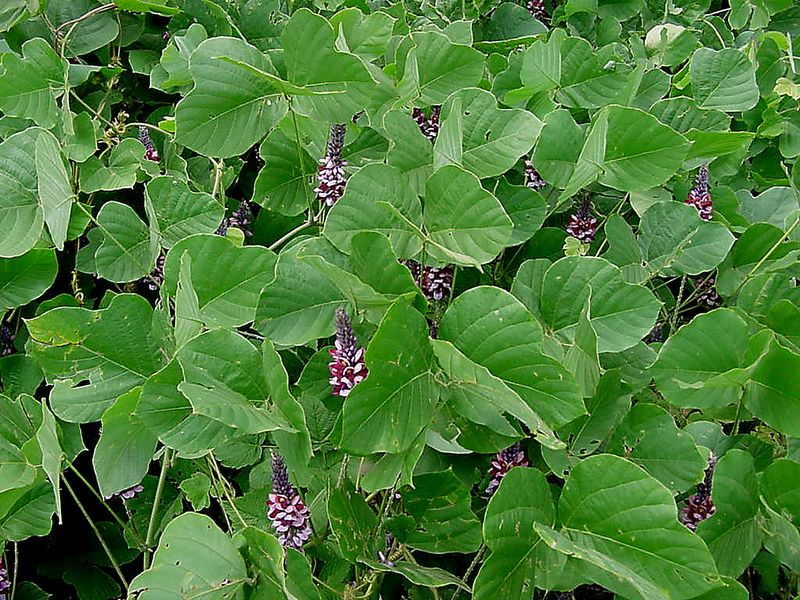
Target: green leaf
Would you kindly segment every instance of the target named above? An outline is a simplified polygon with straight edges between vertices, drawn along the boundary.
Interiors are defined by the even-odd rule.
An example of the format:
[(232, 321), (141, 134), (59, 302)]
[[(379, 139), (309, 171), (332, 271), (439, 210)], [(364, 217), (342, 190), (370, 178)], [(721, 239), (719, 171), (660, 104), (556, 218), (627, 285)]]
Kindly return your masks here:
[(177, 243), (168, 254), (164, 267), (164, 286), (168, 294), (175, 295), (177, 288), (181, 257), (187, 254), (191, 259), (191, 286), (197, 297), (198, 307), (207, 325), (212, 326), (238, 327), (254, 320), (257, 307), (262, 290), (274, 277), (276, 258), (274, 253), (261, 246), (238, 247), (226, 238), (214, 235), (193, 235)]
[(54, 282), (58, 269), (57, 259), (54, 251), (50, 249), (33, 249), (20, 256), (13, 258), (0, 258), (0, 309), (10, 309), (25, 305), (45, 293)]
[[(712, 556), (702, 540), (677, 521), (677, 509), (670, 491), (631, 462), (617, 456), (605, 454), (587, 458), (575, 466), (565, 484), (558, 505), (558, 514), (566, 544), (555, 535), (556, 549), (578, 561), (576, 568), (582, 575), (624, 597), (645, 599), (664, 598), (691, 598), (713, 588), (718, 583), (718, 573)], [(541, 535), (547, 533), (547, 529), (534, 525), (535, 530)]]
[(266, 382), (266, 386), (273, 405), (283, 418), (295, 431), (282, 430), (273, 432), (273, 437), (287, 465), (301, 483), (305, 483), (307, 466), (313, 454), (309, 431), (306, 420), (306, 415), (303, 407), (289, 391), (289, 379), (279, 355), (269, 340), (264, 340), (262, 347), (262, 367)]
[(597, 340), (597, 335), (591, 323), (590, 316), (591, 294), (580, 314), (573, 342), (569, 347), (564, 358), (564, 365), (569, 372), (573, 373), (584, 397), (589, 397), (593, 396), (600, 377), (600, 369)]
[(630, 84), (631, 78), (631, 69), (624, 63), (606, 59), (602, 60), (597, 52), (596, 54), (587, 40), (575, 37), (570, 37), (563, 40), (560, 45), (561, 65), (561, 88), (556, 97), (565, 105), (577, 108), (599, 108), (611, 102), (617, 101), (624, 93)]
[(453, 43), (443, 34), (431, 31), (413, 33), (411, 37), (413, 45), (403, 63), (401, 89), (411, 85), (424, 105), (443, 104), (446, 98), (452, 93), (465, 88), (477, 86), (483, 73), (484, 63), (483, 55), (471, 47)]
[(4, 233), (0, 240), (0, 257), (9, 258), (23, 255), (35, 245), (41, 234), (44, 223), (43, 211), (38, 199), (38, 186), (35, 157), (36, 142), (43, 130), (36, 128), (30, 128), (6, 138), (0, 145), (0, 228)]
[(790, 436), (800, 437), (800, 385), (795, 377), (786, 377), (786, 373), (794, 373), (800, 366), (800, 356), (773, 340), (770, 344), (768, 350), (760, 359), (750, 375), (750, 380), (745, 388), (744, 401), (749, 410), (768, 425)]
[(69, 176), (56, 138), (51, 133), (43, 133), (36, 141), (35, 157), (39, 198), (42, 205), (45, 221), (54, 245), (59, 250), (63, 250), (65, 240), (67, 239), (73, 195)]
[(483, 526), (483, 537), (491, 552), (481, 567), (474, 583), (474, 600), (485, 600), (491, 598), (502, 598), (510, 600), (528, 600), (534, 587), (544, 587), (541, 580), (545, 572), (557, 573), (563, 569), (566, 559), (561, 555), (549, 549), (541, 538), (533, 530), (535, 523), (554, 525), (556, 512), (549, 486), (543, 474), (536, 469), (522, 468), (512, 468), (504, 477), (498, 489), (492, 497), (486, 510)]
[(387, 48), (396, 19), (384, 12), (375, 12), (365, 15), (357, 8), (349, 8), (337, 11), (330, 20), (334, 30), (341, 30), (347, 42), (348, 47), (351, 52), (360, 56), (365, 60), (373, 60), (383, 55)]
[(114, 4), (120, 9), (135, 12), (152, 13), (164, 16), (171, 16), (180, 13), (180, 9), (163, 3), (150, 0), (114, 0)]
[(484, 425), (500, 434), (512, 437), (518, 435), (518, 431), (505, 420), (502, 413), (507, 413), (517, 418), (529, 427), (538, 441), (548, 447), (558, 448), (564, 446), (530, 407), (525, 403), (521, 397), (500, 379), (491, 374), (487, 368), (477, 364), (466, 357), (449, 342), (442, 340), (432, 340), (433, 351), (448, 378), (447, 391), (454, 410), (466, 418), (480, 425)]
[[(742, 368), (749, 335), (746, 323), (732, 309), (718, 309), (698, 316), (671, 336), (662, 347), (657, 360), (652, 367), (652, 373), (659, 390), (670, 403), (683, 408), (693, 407), (708, 408), (727, 405), (737, 401), (742, 393), (741, 386), (733, 382), (724, 382), (719, 376), (734, 369)], [(710, 379), (716, 382), (707, 384)]]
[(522, 65), (520, 71), (520, 78), (526, 89), (532, 94), (557, 88), (561, 78), (561, 60), (560, 47), (564, 39), (563, 30), (555, 29), (548, 42), (540, 41), (534, 42), (523, 54)]
[(101, 48), (117, 38), (120, 32), (117, 19), (108, 11), (94, 13), (89, 16), (84, 16), (99, 7), (91, 0), (50, 0), (47, 4), (46, 14), (52, 26), (58, 27), (70, 21), (71, 25), (60, 29), (65, 38), (62, 42), (67, 57), (80, 56)]
[(100, 158), (92, 156), (80, 166), (80, 190), (86, 193), (90, 193), (102, 190), (110, 191), (131, 188), (135, 184), (137, 171), (141, 165), (145, 152), (144, 147), (136, 138), (126, 138), (113, 147), (105, 163)]
[(506, 213), (512, 221), (513, 227), (511, 236), (507, 243), (508, 246), (516, 246), (530, 239), (541, 227), (546, 216), (547, 204), (540, 194), (525, 186), (515, 186), (509, 184), (502, 178), (495, 189), (494, 193), (503, 206)]
[(645, 403), (637, 403), (619, 425), (606, 446), (608, 452), (626, 456), (633, 462), (641, 466), (651, 475), (674, 493), (684, 492), (701, 478), (707, 465), (706, 459), (698, 450), (692, 437), (678, 429), (673, 419), (666, 410), (657, 405)]
[(406, 579), (414, 584), (428, 588), (437, 588), (450, 585), (454, 585), (465, 591), (470, 592), (469, 588), (464, 582), (447, 571), (437, 567), (427, 567), (414, 563), (403, 561), (397, 561), (389, 565), (373, 560), (362, 560), (361, 562), (367, 565), (376, 572), (396, 573), (401, 575)]
[[(553, 264), (544, 275), (539, 308), (543, 321), (557, 336), (567, 340), (573, 339), (582, 310), (591, 293), (590, 312), (590, 322), (597, 335), (599, 352), (619, 352), (635, 345), (652, 329), (659, 312), (660, 303), (649, 290), (641, 286), (626, 283), (617, 267), (604, 259), (593, 257), (566, 257)], [(515, 283), (511, 291), (526, 303), (524, 287)]]
[(157, 441), (156, 437), (145, 428), (135, 412), (142, 389), (137, 388), (120, 396), (113, 405), (104, 412), (102, 418), (102, 431), (94, 451), (92, 461), (100, 492), (105, 498), (140, 483), (147, 473), (149, 465), (155, 452)]
[(158, 242), (151, 231), (130, 206), (114, 201), (105, 203), (96, 217), (98, 227), (102, 233), (100, 245), (95, 254), (95, 266), (97, 275), (113, 282), (128, 282), (144, 277), (154, 269), (159, 250)]
[(712, 496), (716, 512), (712, 516), (698, 524), (697, 533), (707, 544), (715, 560), (720, 573), (735, 578), (739, 577), (761, 548), (762, 540), (762, 530), (758, 519), (760, 506), (756, 473), (753, 457), (743, 450), (731, 449), (720, 459), (714, 470)]
[(489, 91), (478, 89), (465, 89), (452, 94), (442, 108), (441, 118), (444, 123), (453, 110), (459, 110), (462, 135), (462, 153), (460, 164), (480, 178), (484, 178), (501, 175), (516, 164), (520, 156), (527, 155), (535, 143), (543, 126), (542, 122), (532, 114), (522, 109), (498, 109), (495, 97)]
[[(558, 362), (542, 354), (542, 328), (520, 302), (507, 292), (493, 287), (476, 287), (458, 296), (449, 307), (440, 323), (439, 338), (450, 342), (471, 361), (487, 368), (491, 374), (501, 379), (520, 396), (535, 414), (541, 416), (548, 425), (555, 428), (574, 419), (585, 412), (580, 393), (572, 375)], [(535, 421), (531, 420), (530, 426), (535, 427)], [(524, 421), (531, 418), (529, 413)]]
[(145, 187), (145, 205), (151, 225), (156, 227), (163, 247), (170, 248), (188, 236), (198, 233), (213, 233), (221, 223), (224, 216), (224, 207), (209, 194), (191, 191), (186, 183), (174, 177), (163, 176), (152, 179)]
[(257, 307), (255, 322), (256, 328), (275, 343), (281, 345), (299, 345), (330, 335), (335, 331), (334, 318), (335, 309), (344, 304), (345, 299), (338, 287), (313, 266), (291, 254), (284, 252), (278, 257), (275, 279), (265, 288)]
[(45, 480), (44, 474), (40, 474), (35, 483), (27, 488), (8, 491), (0, 494), (0, 536), (8, 542), (13, 541), (21, 541), (33, 536), (44, 536), (51, 532), (53, 522), (52, 518), (55, 510), (55, 502), (52, 485)]
[(638, 109), (613, 106), (607, 109), (608, 121), (603, 160), (603, 173), (600, 177), (600, 183), (624, 191), (643, 191), (660, 185), (666, 181), (678, 170), (689, 149), (689, 143), (683, 136), (661, 123), (653, 116)]
[(440, 169), (430, 177), (427, 183), (423, 218), (433, 245), (430, 249), (432, 256), (446, 262), (454, 262), (468, 266), (486, 263), (493, 259), (507, 244), (512, 232), (512, 223), (499, 201), (490, 193), (482, 189), (478, 180), (474, 175), (455, 166), (449, 165)]
[(52, 409), (61, 419), (72, 422), (87, 422), (99, 420), (105, 411), (118, 397), (136, 387), (165, 363), (160, 349), (162, 333), (156, 323), (152, 308), (142, 296), (120, 294), (113, 298), (107, 308), (96, 311), (67, 307), (56, 308), (25, 322), (31, 337), (29, 352), (42, 368), (49, 382), (54, 385), (50, 398)]
[(480, 523), (470, 508), (470, 497), (469, 488), (450, 470), (418, 475), (414, 477), (414, 488), (403, 492), (403, 506), (416, 523), (416, 530), (409, 533), (404, 541), (409, 547), (431, 553), (438, 554), (453, 552), (466, 553), (476, 551), (481, 543)]
[(219, 37), (205, 40), (191, 54), (190, 69), (195, 85), (191, 92), (176, 106), (176, 141), (202, 154), (224, 158), (241, 154), (261, 139), (287, 112), (287, 103), (275, 88), (265, 82), (264, 78), (246, 67), (223, 59), (227, 57), (273, 74), (274, 68), (269, 58), (251, 45), (236, 38)]
[(733, 234), (721, 223), (702, 221), (693, 207), (679, 202), (659, 202), (650, 206), (642, 216), (639, 227), (639, 243), (647, 265), (651, 272), (672, 276), (687, 274), (696, 275), (712, 270), (725, 259), (735, 240)]
[(192, 339), (179, 349), (176, 356), (184, 372), (184, 380), (177, 388), (191, 403), (193, 412), (219, 422), (244, 434), (254, 434), (289, 427), (267, 402), (268, 392), (260, 354), (252, 344), (239, 334), (223, 328), (206, 332)]
[[(389, 239), (381, 234), (369, 231), (355, 234), (351, 241), (351, 251), (350, 260), (353, 266), (355, 274), (365, 283), (379, 293), (396, 296), (411, 293), (420, 294), (408, 268), (398, 262), (397, 258), (392, 250)], [(381, 268), (374, 268), (379, 264)]]
[(141, 600), (152, 600), (166, 596), (176, 597), (201, 595), (211, 600), (221, 600), (225, 598), (242, 599), (242, 586), (247, 580), (247, 570), (243, 559), (229, 537), (207, 516), (189, 512), (178, 516), (167, 525), (162, 534), (150, 568), (139, 575), (131, 582), (129, 592), (138, 592)]
[(34, 465), (29, 462), (22, 450), (4, 438), (0, 438), (0, 493), (19, 488), (25, 488), (34, 482), (36, 475), (36, 470)]
[(253, 200), (272, 211), (292, 217), (303, 212), (316, 200), (310, 184), (310, 174), (315, 172), (317, 165), (308, 153), (302, 148), (298, 146), (296, 141), (286, 136), (279, 128), (269, 134), (259, 147), (259, 155), (265, 163), (257, 176), (253, 193)]
[(432, 375), (433, 352), (428, 339), (428, 326), (423, 316), (402, 299), (398, 299), (387, 312), (367, 348), (365, 361), (369, 371), (368, 377), (356, 386), (345, 399), (342, 415), (342, 446), (352, 453), (362, 455), (378, 452), (398, 453), (410, 448), (416, 438), (428, 424), (437, 396)]
[(742, 111), (751, 109), (757, 104), (759, 97), (754, 68), (745, 54), (736, 48), (725, 48), (718, 51), (708, 48), (699, 48), (692, 56), (690, 67), (693, 95), (700, 108), (713, 108), (725, 111)]
[(386, 163), (400, 170), (407, 178), (413, 189), (421, 192), (424, 188), (424, 183), (433, 171), (433, 147), (428, 139), (421, 132), (419, 128), (409, 115), (400, 111), (394, 110), (387, 113), (384, 118), (384, 126), (391, 139), (396, 141), (388, 151)]
[(371, 164), (362, 168), (349, 179), (344, 195), (333, 207), (327, 217), (323, 233), (341, 252), (348, 252), (352, 237), (362, 231), (372, 231), (384, 234), (390, 239), (395, 254), (400, 257), (413, 257), (423, 247), (415, 226), (422, 221), (422, 211), (420, 201), (399, 170), (389, 165)]
[(564, 109), (557, 109), (546, 116), (544, 120), (544, 126), (535, 149), (532, 162), (545, 180), (555, 186), (562, 188), (566, 187), (572, 176), (583, 146), (585, 138), (584, 131), (578, 126), (569, 112)]
[(46, 404), (42, 402), (42, 422), (36, 433), (36, 438), (40, 451), (42, 468), (52, 486), (55, 502), (55, 511), (61, 524), (62, 514), (60, 492), (60, 479), (64, 454), (60, 444), (58, 427), (55, 419)]
[(359, 558), (369, 558), (375, 554), (376, 539), (374, 535), (378, 522), (377, 516), (349, 480), (345, 480), (341, 486), (331, 491), (328, 500), (327, 509), (331, 527), (339, 543), (339, 547), (344, 557), (350, 562), (354, 562)]
[[(367, 107), (376, 84), (361, 57), (335, 50), (335, 32), (325, 18), (304, 8), (294, 12), (284, 28), (282, 36), (285, 68), (289, 80), (294, 84), (305, 87), (316, 95), (297, 95), (292, 98), (292, 106), (300, 113), (328, 123), (344, 123), (351, 119), (353, 115)], [(311, 54), (309, 48), (314, 50)]]
[(0, 79), (0, 109), (5, 115), (31, 119), (38, 125), (47, 129), (54, 127), (58, 119), (59, 114), (55, 99), (55, 93), (59, 88), (63, 90), (66, 67), (65, 61), (58, 56), (46, 41), (40, 38), (28, 39), (22, 46), (22, 58), (11, 52), (0, 53), (0, 68), (2, 72)]

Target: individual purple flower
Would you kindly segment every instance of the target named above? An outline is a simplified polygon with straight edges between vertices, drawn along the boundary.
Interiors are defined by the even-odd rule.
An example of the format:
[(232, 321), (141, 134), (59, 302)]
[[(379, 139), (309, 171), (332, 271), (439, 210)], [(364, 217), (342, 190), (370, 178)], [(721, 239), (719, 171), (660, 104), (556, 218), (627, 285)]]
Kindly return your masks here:
[(139, 126), (138, 140), (144, 145), (146, 150), (145, 155), (145, 159), (155, 162), (159, 162), (159, 155), (157, 150), (151, 139), (148, 128), (144, 126)]
[(529, 159), (525, 159), (525, 166), (524, 170), (525, 180), (525, 185), (531, 189), (536, 191), (546, 186), (547, 184), (542, 178), (538, 171), (534, 168), (532, 163)]
[(566, 231), (569, 235), (584, 243), (590, 243), (595, 240), (597, 219), (592, 216), (591, 211), (591, 203), (587, 194), (577, 211), (570, 216)]
[(340, 308), (336, 312), (336, 324), (337, 328), (335, 344), (333, 349), (329, 350), (332, 358), (329, 364), (330, 377), (329, 382), (332, 387), (332, 394), (344, 397), (348, 396), (353, 387), (365, 379), (369, 373), (365, 363), (365, 349), (357, 346), (357, 341), (353, 331), (351, 322), (344, 309)]
[(716, 512), (716, 508), (711, 497), (712, 481), (717, 459), (712, 452), (709, 458), (708, 466), (705, 472), (704, 480), (696, 486), (696, 492), (687, 499), (687, 503), (681, 512), (680, 517), (680, 521), (688, 528), (694, 532), (698, 524), (711, 516)]
[(526, 5), (528, 12), (538, 20), (543, 20), (546, 16), (545, 6), (543, 0), (527, 0)]
[(690, 191), (685, 202), (696, 209), (701, 219), (708, 221), (712, 220), (713, 208), (713, 204), (709, 189), (709, 172), (707, 166), (703, 164), (700, 168), (693, 187)]
[(439, 301), (451, 295), (454, 272), (453, 267), (448, 265), (440, 268), (436, 267), (426, 266), (423, 268), (420, 285), (424, 295), (427, 299)]
[(247, 200), (242, 200), (235, 211), (228, 218), (224, 219), (218, 228), (215, 232), (218, 235), (225, 236), (230, 227), (234, 227), (240, 229), (246, 237), (252, 236), (252, 232), (250, 228), (253, 218), (253, 212), (250, 204)]
[(721, 306), (722, 300), (715, 287), (715, 277), (713, 276), (703, 278), (698, 278), (695, 280), (696, 284), (696, 298), (698, 303), (703, 304), (711, 308)]
[(333, 206), (343, 195), (346, 183), (346, 175), (343, 168), (349, 164), (341, 158), (346, 130), (346, 126), (342, 124), (335, 124), (331, 128), (325, 156), (319, 162), (318, 175), (318, 184), (314, 191), (322, 204), (329, 207)]
[(15, 339), (15, 335), (9, 326), (3, 322), (0, 326), (0, 357), (8, 356), (16, 352)]
[(272, 492), (268, 496), (267, 504), (268, 508), (267, 515), (276, 531), (279, 542), (285, 547), (300, 550), (304, 544), (310, 537), (312, 532), (309, 519), (309, 511), (297, 491), (290, 483), (287, 468), (283, 459), (278, 453), (272, 453)]
[(519, 466), (526, 467), (529, 463), (519, 443), (516, 443), (511, 446), (497, 453), (490, 463), (489, 471), (490, 481), (485, 491), (486, 496), (492, 496), (499, 486), (502, 480), (511, 468)]
[(431, 107), (430, 116), (427, 116), (423, 110), (415, 107), (412, 111), (412, 118), (417, 124), (422, 134), (433, 143), (438, 135), (439, 130), (441, 106), (435, 105)]

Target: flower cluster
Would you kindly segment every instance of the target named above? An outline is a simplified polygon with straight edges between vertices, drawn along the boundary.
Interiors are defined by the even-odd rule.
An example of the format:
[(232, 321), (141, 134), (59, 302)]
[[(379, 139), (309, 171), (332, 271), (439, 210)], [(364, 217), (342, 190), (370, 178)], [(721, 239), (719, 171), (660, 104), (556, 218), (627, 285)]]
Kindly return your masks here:
[[(2, 555), (0, 555), (0, 593), (7, 592), (11, 587), (11, 582), (8, 576), (8, 572), (3, 561)], [(1, 598), (5, 598), (4, 594)]]
[(145, 147), (145, 159), (155, 162), (159, 162), (159, 154), (151, 138), (147, 127), (143, 126), (139, 126), (138, 139)]
[(357, 347), (357, 341), (353, 331), (351, 322), (344, 309), (340, 308), (336, 312), (336, 324), (337, 330), (334, 348), (329, 351), (332, 359), (329, 365), (330, 378), (329, 382), (332, 387), (332, 394), (344, 397), (348, 396), (353, 387), (366, 378), (369, 373), (365, 363), (365, 349)]
[(300, 550), (304, 544), (310, 537), (312, 532), (309, 520), (309, 511), (297, 491), (290, 483), (287, 468), (282, 457), (276, 453), (272, 454), (272, 493), (269, 494), (267, 503), (268, 509), (267, 515), (278, 536), (278, 540), (284, 547), (293, 548)]
[(335, 124), (331, 128), (325, 156), (319, 162), (318, 175), (318, 185), (314, 190), (321, 203), (328, 207), (332, 206), (343, 195), (346, 183), (344, 168), (348, 163), (341, 158), (346, 130), (346, 126), (342, 124)]
[(224, 219), (218, 228), (215, 233), (221, 236), (225, 236), (230, 227), (240, 228), (246, 237), (252, 236), (252, 232), (250, 228), (253, 218), (253, 213), (250, 203), (245, 200), (241, 200), (238, 207), (228, 218)]
[(435, 300), (439, 301), (450, 296), (452, 288), (454, 272), (453, 267), (448, 265), (443, 267), (424, 266), (412, 259), (400, 260), (410, 271), (415, 282), (420, 288), (426, 298), (431, 301)]
[(532, 163), (528, 158), (525, 161), (524, 173), (525, 177), (525, 185), (531, 189), (536, 191), (546, 186), (547, 184), (542, 178), (538, 171), (533, 167)]
[(716, 508), (711, 497), (711, 492), (713, 476), (716, 463), (716, 457), (711, 453), (703, 481), (697, 485), (696, 492), (688, 498), (687, 503), (680, 515), (681, 522), (688, 528), (694, 532), (698, 524), (711, 516), (716, 512)]
[(144, 490), (144, 487), (139, 484), (113, 494), (110, 496), (111, 498), (118, 497), (124, 500), (129, 500), (135, 497)]
[(590, 243), (594, 241), (597, 227), (597, 219), (592, 216), (591, 211), (591, 204), (587, 195), (582, 202), (578, 210), (570, 216), (566, 231), (569, 235), (584, 243)]
[(149, 291), (157, 291), (163, 283), (164, 277), (164, 267), (166, 256), (162, 251), (157, 258), (155, 267), (148, 277), (143, 278)]
[(713, 207), (712, 200), (709, 189), (709, 172), (707, 166), (703, 165), (700, 169), (696, 177), (694, 185), (687, 196), (686, 203), (694, 207), (698, 212), (701, 219), (708, 221), (712, 220)]
[(715, 287), (715, 277), (711, 276), (712, 277), (701, 278), (699, 277), (695, 279), (696, 287), (696, 299), (698, 303), (706, 305), (710, 308), (720, 307), (722, 300)]
[(526, 7), (529, 13), (535, 18), (539, 20), (543, 20), (546, 16), (545, 6), (543, 0), (527, 0)]
[(441, 106), (435, 105), (431, 107), (429, 118), (421, 108), (414, 108), (412, 111), (412, 118), (417, 124), (422, 134), (433, 143), (438, 135), (440, 123), (440, 116)]
[(16, 352), (15, 342), (15, 336), (11, 329), (7, 324), (3, 323), (0, 326), (0, 357), (8, 356)]
[(516, 443), (511, 446), (497, 453), (491, 462), (489, 469), (490, 482), (485, 491), (487, 496), (491, 496), (496, 491), (505, 475), (514, 467), (520, 466), (525, 467), (530, 465), (519, 443)]

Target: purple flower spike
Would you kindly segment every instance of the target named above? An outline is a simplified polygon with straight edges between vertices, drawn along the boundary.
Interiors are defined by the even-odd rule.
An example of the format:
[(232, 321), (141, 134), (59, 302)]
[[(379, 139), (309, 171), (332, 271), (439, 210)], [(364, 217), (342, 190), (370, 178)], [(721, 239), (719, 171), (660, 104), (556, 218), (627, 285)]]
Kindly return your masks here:
[(312, 532), (309, 521), (309, 511), (297, 491), (290, 483), (287, 468), (283, 459), (278, 453), (272, 453), (272, 474), (273, 486), (267, 502), (268, 510), (267, 514), (277, 534), (279, 542), (285, 547), (300, 550), (304, 544), (310, 537)]
[(690, 190), (685, 203), (695, 207), (701, 219), (708, 221), (712, 220), (713, 208), (713, 204), (709, 189), (709, 173), (707, 166), (702, 165), (695, 180), (694, 187)]
[(711, 492), (713, 476), (717, 460), (715, 456), (711, 454), (705, 474), (704, 480), (696, 486), (696, 493), (689, 497), (686, 505), (679, 516), (682, 523), (693, 532), (699, 523), (710, 517), (716, 512), (716, 508), (711, 497)]
[(245, 200), (241, 200), (238, 207), (229, 217), (224, 220), (218, 228), (215, 233), (221, 236), (225, 236), (230, 227), (241, 229), (246, 237), (252, 236), (252, 232), (250, 228), (253, 218), (253, 213), (250, 203)]
[(116, 493), (112, 494), (109, 498), (113, 498), (118, 497), (124, 500), (129, 500), (135, 497), (144, 490), (144, 487), (139, 484), (134, 486)]
[(145, 159), (155, 162), (159, 162), (159, 155), (157, 150), (151, 139), (148, 128), (144, 126), (139, 126), (138, 140), (144, 145), (146, 150), (145, 155)]
[(450, 296), (452, 289), (454, 271), (452, 266), (446, 266), (441, 268), (425, 266), (422, 273), (421, 286), (424, 295), (430, 300), (434, 300), (439, 301)]
[(331, 128), (325, 156), (319, 161), (318, 175), (318, 185), (314, 190), (320, 202), (329, 207), (333, 206), (343, 195), (346, 183), (346, 175), (343, 168), (349, 164), (340, 157), (344, 144), (344, 139), (346, 131), (346, 126), (342, 124), (335, 124)]
[(353, 387), (365, 379), (369, 373), (365, 363), (365, 349), (357, 347), (357, 341), (352, 329), (351, 321), (344, 309), (339, 308), (336, 312), (336, 323), (337, 329), (335, 347), (329, 351), (332, 358), (329, 367), (330, 377), (329, 382), (332, 387), (332, 394), (344, 397), (348, 396)]
[(8, 356), (16, 352), (15, 341), (15, 335), (5, 322), (0, 325), (0, 357)]
[(514, 467), (520, 466), (525, 467), (530, 465), (519, 443), (516, 443), (508, 448), (497, 453), (492, 460), (489, 468), (490, 482), (485, 491), (487, 496), (491, 496), (496, 491), (505, 475)]
[(162, 251), (156, 259), (156, 265), (154, 269), (150, 274), (149, 278), (145, 276), (144, 281), (147, 287), (151, 291), (157, 291), (163, 283), (164, 277), (164, 267), (166, 256)]
[[(7, 592), (11, 587), (11, 582), (8, 576), (8, 572), (6, 567), (3, 561), (2, 555), (0, 555), (0, 593)], [(5, 598), (4, 594), (1, 598)]]
[(526, 159), (524, 171), (525, 179), (525, 185), (535, 191), (541, 189), (547, 185), (547, 184), (542, 178), (538, 171), (534, 168), (530, 160)]
[(705, 279), (699, 277), (695, 279), (696, 282), (697, 302), (712, 308), (719, 307), (722, 303), (722, 299), (719, 295), (715, 287), (715, 277), (712, 276)]
[(541, 21), (546, 15), (545, 6), (543, 0), (527, 0), (526, 7), (529, 13), (537, 19)]
[(584, 243), (590, 243), (594, 241), (596, 232), (597, 219), (592, 216), (591, 211), (591, 204), (587, 195), (581, 204), (577, 212), (571, 215), (566, 230), (569, 235)]
[(429, 118), (421, 108), (414, 108), (412, 111), (412, 118), (417, 124), (421, 132), (433, 143), (437, 136), (439, 131), (441, 106), (437, 105), (431, 107), (431, 113)]

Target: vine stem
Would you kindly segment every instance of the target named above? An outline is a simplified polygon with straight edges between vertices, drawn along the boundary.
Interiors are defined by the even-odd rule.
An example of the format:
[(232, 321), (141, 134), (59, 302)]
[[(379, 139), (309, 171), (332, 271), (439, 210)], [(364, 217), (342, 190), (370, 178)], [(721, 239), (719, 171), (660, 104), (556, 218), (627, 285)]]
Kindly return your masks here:
[[(221, 182), (221, 178), (224, 165), (224, 161), (221, 159), (219, 162), (210, 157), (209, 159), (212, 163), (214, 167), (214, 179), (213, 184), (212, 191), (211, 195), (216, 199), (219, 191), (219, 187)], [(222, 204), (225, 204), (224, 200)]]
[(14, 541), (14, 568), (12, 578), (12, 587), (11, 589), (10, 600), (14, 600), (17, 587), (17, 580), (19, 567), (18, 566), (19, 562), (18, 543)]
[(298, 233), (311, 226), (319, 224), (316, 221), (312, 220), (310, 221), (306, 221), (293, 229), (268, 246), (268, 250), (275, 250), (287, 241), (288, 241), (292, 238)]
[(235, 505), (232, 497), (228, 489), (227, 481), (222, 474), (214, 456), (210, 454), (207, 457), (209, 464), (219, 480), (223, 493), (228, 501), (235, 515), (236, 515), (243, 527), (247, 527), (248, 525)]
[[(63, 51), (66, 46), (66, 42), (72, 34), (76, 26), (85, 20), (102, 13), (116, 8), (115, 3), (109, 3), (95, 8), (82, 15), (79, 17), (63, 23), (56, 28), (54, 33), (55, 43), (58, 47), (59, 53), (63, 55)], [(62, 29), (69, 26), (70, 28), (60, 43), (59, 41), (59, 35)]]
[[(462, 579), (466, 583), (473, 572), (482, 558), (487, 548), (485, 544), (482, 543), (475, 556), (468, 567)], [(451, 598), (451, 600), (455, 600), (460, 594), (462, 588), (457, 588), (455, 592)]]
[(161, 501), (167, 473), (172, 457), (172, 452), (170, 448), (166, 448), (162, 457), (162, 467), (159, 476), (148, 526), (145, 541), (145, 549), (143, 561), (145, 570), (149, 567), (150, 561), (150, 553), (154, 538), (156, 517)]
[(745, 277), (743, 280), (731, 294), (731, 297), (735, 296), (748, 281), (752, 278), (755, 273), (771, 256), (785, 240), (787, 240), (794, 230), (800, 223), (800, 216), (794, 222), (775, 243), (763, 257), (758, 262)]
[(118, 577), (122, 583), (127, 594), (128, 583), (121, 571), (119, 564), (113, 555), (105, 540), (76, 494), (66, 479), (62, 477), (64, 485), (93, 531), (110, 561)]
[[(70, 463), (68, 467), (76, 476), (93, 494), (102, 504), (119, 525), (124, 529), (128, 526), (111, 508), (103, 497), (79, 471)], [(143, 542), (140, 538), (137, 532), (133, 532), (139, 545), (140, 549), (143, 549)]]

